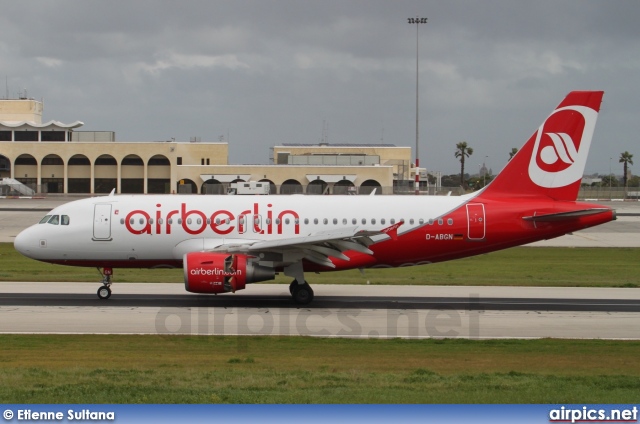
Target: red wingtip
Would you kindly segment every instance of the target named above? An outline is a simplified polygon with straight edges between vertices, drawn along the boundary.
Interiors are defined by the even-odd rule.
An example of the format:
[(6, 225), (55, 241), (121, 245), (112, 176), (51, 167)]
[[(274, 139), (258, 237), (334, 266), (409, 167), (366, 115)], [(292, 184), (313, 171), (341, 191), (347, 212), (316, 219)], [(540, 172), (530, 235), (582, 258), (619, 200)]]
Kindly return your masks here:
[(400, 226), (404, 224), (404, 221), (401, 221), (397, 223), (385, 228), (381, 230), (381, 232), (387, 234), (391, 239), (396, 240), (397, 240), (397, 233)]

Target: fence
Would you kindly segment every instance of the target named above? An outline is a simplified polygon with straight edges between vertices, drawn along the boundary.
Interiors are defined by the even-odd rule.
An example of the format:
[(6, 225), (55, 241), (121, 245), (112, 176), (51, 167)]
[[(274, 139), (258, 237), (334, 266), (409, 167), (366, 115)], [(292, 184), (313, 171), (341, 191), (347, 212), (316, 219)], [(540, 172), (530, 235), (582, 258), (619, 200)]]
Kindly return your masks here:
[(638, 200), (640, 197), (640, 188), (634, 187), (629, 188), (619, 187), (582, 187), (579, 192), (578, 197), (579, 200), (595, 199), (600, 200)]
[[(392, 187), (360, 187), (334, 186), (323, 187), (319, 185), (287, 185), (281, 186), (271, 185), (271, 194), (337, 195), (369, 195), (376, 188), (376, 195), (415, 195), (414, 185), (400, 185)], [(604, 187), (584, 187), (579, 190), (578, 200), (598, 200), (603, 201), (608, 200), (612, 201), (621, 200), (640, 200), (640, 188)], [(6, 184), (0, 184), (0, 196), (37, 196), (49, 194), (62, 194), (62, 185), (58, 183), (32, 184)], [(420, 195), (458, 196), (466, 193), (461, 187), (438, 187), (421, 187)], [(226, 187), (220, 183), (215, 185), (204, 185), (201, 189), (203, 195), (226, 195)], [(185, 184), (178, 187), (178, 194), (192, 194), (197, 193), (195, 186)], [(95, 193), (99, 194), (109, 194), (107, 193)]]

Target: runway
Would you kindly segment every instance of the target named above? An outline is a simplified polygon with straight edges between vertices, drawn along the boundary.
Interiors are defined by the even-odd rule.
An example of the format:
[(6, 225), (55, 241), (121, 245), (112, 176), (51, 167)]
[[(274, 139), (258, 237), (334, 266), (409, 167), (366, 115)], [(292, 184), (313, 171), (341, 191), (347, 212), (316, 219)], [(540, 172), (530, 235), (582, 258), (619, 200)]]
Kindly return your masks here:
[(408, 286), (315, 286), (316, 299), (311, 307), (298, 307), (291, 300), (285, 285), (263, 284), (254, 285), (241, 292), (216, 296), (205, 296), (185, 293), (181, 284), (114, 284), (114, 296), (105, 302), (96, 298), (97, 283), (0, 283), (0, 333), (103, 334), (262, 335), (288, 335), (372, 338), (532, 338), (548, 337), (571, 338), (640, 339), (640, 291), (636, 289), (548, 288)]

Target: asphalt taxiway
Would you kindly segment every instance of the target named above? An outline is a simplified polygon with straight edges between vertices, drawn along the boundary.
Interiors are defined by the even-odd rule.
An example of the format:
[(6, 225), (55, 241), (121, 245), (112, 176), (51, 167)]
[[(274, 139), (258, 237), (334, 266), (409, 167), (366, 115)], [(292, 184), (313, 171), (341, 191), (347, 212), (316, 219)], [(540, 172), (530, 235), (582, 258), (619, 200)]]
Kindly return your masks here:
[(493, 338), (565, 338), (640, 339), (640, 290), (634, 289), (411, 286), (356, 286), (316, 285), (313, 305), (301, 307), (291, 302), (286, 285), (256, 284), (241, 292), (216, 296), (186, 294), (181, 284), (130, 283), (113, 286), (115, 294), (108, 300), (99, 300), (95, 294), (97, 283), (0, 283), (0, 333), (100, 334), (269, 335), (291, 335), (337, 337), (392, 338), (396, 337), (415, 338), (439, 337), (480, 339)]

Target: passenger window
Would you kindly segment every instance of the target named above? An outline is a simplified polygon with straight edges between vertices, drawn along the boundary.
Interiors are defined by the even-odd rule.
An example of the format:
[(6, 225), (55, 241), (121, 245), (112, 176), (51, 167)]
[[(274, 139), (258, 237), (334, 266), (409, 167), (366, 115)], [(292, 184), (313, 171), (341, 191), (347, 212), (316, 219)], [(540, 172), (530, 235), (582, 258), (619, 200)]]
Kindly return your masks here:
[(52, 215), (48, 222), (50, 224), (54, 225), (58, 225), (59, 223), (59, 216), (57, 215)]
[(333, 220), (333, 224), (336, 225), (337, 225), (338, 221), (335, 217)]
[(121, 217), (120, 222), (121, 225), (124, 224), (125, 221), (123, 217), (122, 219)]
[(51, 215), (47, 215), (45, 216), (40, 220), (39, 224), (43, 224), (48, 222), (51, 217)]
[(281, 220), (278, 218), (275, 219), (275, 224), (278, 225), (282, 224), (281, 223)]
[(314, 220), (314, 224), (317, 225), (318, 224), (318, 220), (316, 217)]
[(346, 218), (343, 218), (342, 223), (343, 225), (347, 225), (347, 221), (348, 222)]
[(409, 220), (410, 225), (413, 225), (414, 223), (414, 219), (413, 218)]
[(290, 220), (289, 218), (285, 218), (285, 224), (288, 225), (290, 224)]
[(307, 225), (309, 224), (309, 222), (308, 218), (305, 218), (304, 220), (304, 224)]
[(355, 218), (352, 219), (352, 223), (353, 225), (357, 224), (357, 219)]
[(361, 218), (363, 219), (361, 221), (363, 225), (366, 225), (366, 221), (367, 222), (365, 218)]
[(323, 224), (326, 224), (324, 225), (328, 224), (328, 219), (326, 218), (323, 219)]
[(376, 219), (375, 218), (371, 220), (371, 224), (374, 225), (376, 224)]
[(395, 224), (395, 219), (391, 218), (393, 219), (390, 219), (390, 223), (391, 225)]
[(162, 225), (163, 223), (163, 219), (161, 218), (159, 218), (157, 222), (158, 222), (159, 225)]
[(443, 225), (443, 219), (438, 219), (438, 225)]
[(424, 219), (420, 218), (422, 219), (419, 219), (419, 223), (420, 225), (424, 224)]
[(382, 225), (385, 225), (386, 221), (383, 217), (380, 222), (381, 222)]
[(62, 215), (61, 218), (61, 225), (69, 225), (70, 219), (68, 215)]
[(150, 218), (149, 220), (149, 224), (153, 224), (154, 221), (153, 218)]
[(449, 225), (453, 225), (453, 219), (449, 218), (447, 221), (448, 226)]

